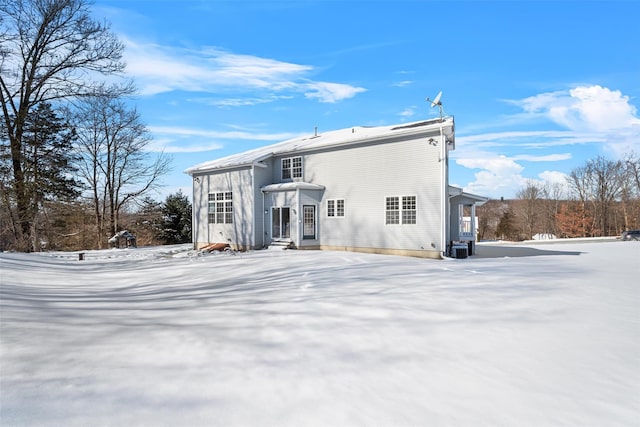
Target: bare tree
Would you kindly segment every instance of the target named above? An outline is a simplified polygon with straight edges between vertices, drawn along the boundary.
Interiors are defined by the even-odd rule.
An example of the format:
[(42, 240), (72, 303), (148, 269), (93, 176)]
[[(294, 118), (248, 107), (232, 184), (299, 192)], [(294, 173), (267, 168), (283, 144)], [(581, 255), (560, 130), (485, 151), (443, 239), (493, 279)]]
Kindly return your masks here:
[(601, 156), (587, 161), (586, 165), (575, 169), (569, 174), (569, 183), (572, 189), (576, 193), (586, 209), (588, 201), (592, 209), (595, 228), (598, 230), (598, 234), (604, 236), (617, 232), (611, 228), (611, 209), (613, 205), (620, 197), (625, 177), (623, 165), (621, 161), (610, 160)]
[(125, 69), (122, 60), (123, 43), (119, 42), (106, 24), (96, 22), (91, 18), (87, 0), (0, 0), (0, 99), (4, 125), (10, 147), (14, 199), (17, 207), (16, 231), (21, 239), (29, 234), (31, 229), (29, 193), (26, 189), (24, 167), (22, 159), (25, 125), (30, 114), (42, 102), (53, 103), (103, 91), (106, 86), (90, 77), (117, 73)]
[(622, 181), (621, 192), (621, 198), (623, 214), (624, 229), (631, 229), (634, 225), (634, 219), (640, 218), (640, 158), (633, 153), (629, 153), (625, 158), (623, 164), (623, 172), (624, 177)]
[(113, 235), (118, 231), (119, 215), (126, 204), (141, 198), (159, 185), (159, 179), (169, 170), (171, 159), (163, 153), (154, 155), (146, 150), (151, 138), (136, 109), (129, 109), (122, 100), (106, 96), (86, 98), (75, 114), (79, 138), (78, 150), (82, 160), (79, 166), (82, 175), (90, 190), (94, 212), (98, 247), (102, 247), (105, 235)]
[(539, 224), (542, 214), (542, 200), (544, 193), (544, 189), (542, 185), (537, 182), (532, 180), (528, 180), (523, 188), (517, 192), (517, 197), (522, 201), (519, 205), (517, 215), (520, 219), (523, 233), (527, 239), (532, 239), (535, 231)]
[(555, 182), (545, 182), (543, 189), (543, 195), (546, 200), (545, 205), (544, 216), (542, 225), (545, 232), (549, 232), (556, 236), (558, 235), (557, 222), (557, 216), (560, 211), (561, 201), (565, 199), (565, 188), (561, 183)]

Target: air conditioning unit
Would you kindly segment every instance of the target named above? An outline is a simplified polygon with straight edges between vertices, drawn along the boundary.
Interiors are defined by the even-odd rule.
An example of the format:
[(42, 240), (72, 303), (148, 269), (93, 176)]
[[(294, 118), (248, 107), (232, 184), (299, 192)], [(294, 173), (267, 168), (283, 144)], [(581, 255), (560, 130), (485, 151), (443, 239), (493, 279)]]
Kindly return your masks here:
[(463, 259), (468, 257), (468, 246), (464, 245), (457, 245), (452, 247), (452, 254), (454, 258), (459, 259)]

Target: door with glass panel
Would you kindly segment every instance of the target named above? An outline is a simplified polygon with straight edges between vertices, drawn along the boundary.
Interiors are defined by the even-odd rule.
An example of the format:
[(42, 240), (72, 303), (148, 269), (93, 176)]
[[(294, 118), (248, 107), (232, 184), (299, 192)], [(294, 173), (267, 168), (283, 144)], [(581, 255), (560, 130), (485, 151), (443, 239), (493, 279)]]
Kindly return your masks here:
[(272, 207), (272, 239), (279, 239), (290, 238), (290, 207)]
[(316, 211), (315, 206), (311, 205), (303, 205), (303, 239), (316, 239)]

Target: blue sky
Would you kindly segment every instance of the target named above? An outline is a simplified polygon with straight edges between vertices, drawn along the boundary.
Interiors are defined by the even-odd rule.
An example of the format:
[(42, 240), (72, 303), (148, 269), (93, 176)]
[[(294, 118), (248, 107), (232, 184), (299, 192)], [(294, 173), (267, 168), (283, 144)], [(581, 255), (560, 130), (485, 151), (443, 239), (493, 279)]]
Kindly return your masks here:
[(230, 0), (95, 0), (95, 17), (107, 20), (126, 46), (127, 73), (134, 78), (140, 93), (134, 101), (153, 138), (152, 150), (163, 150), (173, 156), (174, 171), (164, 179), (164, 187), (159, 199), (179, 189), (191, 195), (191, 179), (182, 172), (194, 164), (306, 134), (360, 125), (387, 125), (436, 117), (438, 113), (425, 99), (442, 91), (443, 112), (456, 118), (456, 150), (451, 153), (450, 182), (474, 193), (492, 197), (512, 198), (527, 180), (561, 182), (565, 174), (600, 154), (615, 159), (633, 150), (640, 154), (640, 25), (640, 1), (490, 1), (318, 0)]

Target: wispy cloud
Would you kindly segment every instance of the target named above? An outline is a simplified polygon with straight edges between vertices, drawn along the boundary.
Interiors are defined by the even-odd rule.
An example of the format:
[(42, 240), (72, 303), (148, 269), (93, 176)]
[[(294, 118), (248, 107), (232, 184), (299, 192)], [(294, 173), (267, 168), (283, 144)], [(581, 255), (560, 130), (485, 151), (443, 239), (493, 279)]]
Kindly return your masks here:
[(399, 116), (407, 118), (412, 117), (416, 114), (416, 108), (415, 106), (411, 106), (406, 108), (398, 114)]
[(180, 153), (192, 153), (210, 151), (222, 149), (227, 144), (241, 140), (248, 141), (267, 141), (272, 142), (283, 141), (300, 135), (293, 133), (272, 133), (254, 132), (250, 130), (217, 131), (178, 127), (152, 126), (148, 129), (154, 136), (152, 143), (147, 147), (149, 151), (155, 152)]
[(397, 87), (405, 87), (410, 85), (414, 83), (413, 81), (409, 80), (404, 80), (402, 81), (391, 84), (394, 86)]
[(522, 148), (538, 148), (560, 146), (569, 146), (573, 145), (607, 141), (606, 136), (589, 132), (581, 132), (558, 130), (552, 130), (546, 131), (515, 131), (495, 132), (456, 137), (456, 143), (464, 148), (477, 147), (485, 148), (494, 147), (512, 147), (516, 146)]
[(207, 47), (199, 49), (190, 49), (146, 43), (140, 43), (130, 39), (125, 39), (126, 45), (125, 57), (127, 64), (127, 70), (136, 80), (143, 95), (151, 95), (173, 91), (182, 91), (212, 93), (222, 91), (248, 94), (251, 99), (268, 99), (268, 94), (279, 93), (293, 94), (301, 92), (305, 97), (327, 103), (333, 103), (353, 97), (367, 89), (343, 83), (327, 82), (310, 80), (307, 76), (314, 71), (314, 66), (285, 62), (273, 59), (234, 53), (214, 47)]
[(513, 156), (512, 159), (516, 161), (543, 162), (551, 162), (562, 161), (567, 160), (572, 158), (571, 153), (564, 153), (560, 154), (538, 155), (521, 154)]

